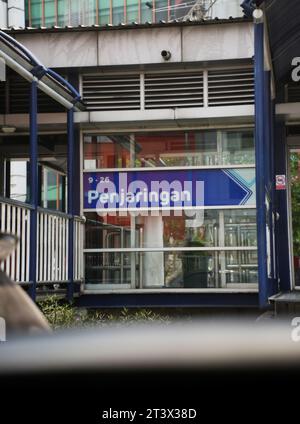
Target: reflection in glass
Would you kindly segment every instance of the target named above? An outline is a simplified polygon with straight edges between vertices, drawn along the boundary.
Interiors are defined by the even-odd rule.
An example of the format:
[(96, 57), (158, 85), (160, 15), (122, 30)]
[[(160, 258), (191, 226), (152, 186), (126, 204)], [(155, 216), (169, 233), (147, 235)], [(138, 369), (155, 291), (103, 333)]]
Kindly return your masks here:
[(255, 209), (231, 210), (221, 210), (208, 209), (193, 212), (189, 211), (187, 217), (183, 211), (181, 216), (177, 216), (172, 212), (168, 212), (170, 216), (159, 215), (155, 217), (147, 216), (141, 216), (133, 217), (125, 213), (121, 216), (109, 216), (101, 217), (94, 213), (89, 212), (85, 214), (87, 219), (86, 226), (86, 248), (126, 248), (130, 247), (141, 248), (148, 247), (152, 248), (163, 247), (167, 248), (178, 247), (220, 247), (224, 246), (231, 247), (255, 247), (257, 243), (256, 226), (256, 213)]
[[(85, 253), (86, 284), (88, 288), (109, 288), (117, 285), (121, 288), (173, 289), (184, 288), (188, 289), (197, 288), (219, 288), (234, 287), (234, 284), (249, 284), (256, 285), (258, 280), (257, 267), (257, 251), (228, 251), (208, 251), (199, 251), (136, 252), (132, 253), (108, 252)], [(153, 267), (157, 261), (161, 261), (159, 272), (154, 273)]]
[[(87, 288), (91, 287), (95, 289), (95, 285), (104, 287), (108, 285), (120, 285), (124, 288), (130, 287), (131, 283), (131, 274), (132, 268), (130, 263), (132, 254), (115, 252), (107, 252), (105, 253), (86, 253), (85, 258), (86, 282)], [(135, 256), (138, 257), (137, 253)], [(137, 262), (137, 267), (139, 266)]]
[(175, 167), (232, 165), (255, 164), (253, 130), (239, 130), (223, 131), (209, 130), (211, 131), (157, 133), (112, 135), (107, 136), (101, 135), (84, 135), (84, 169), (122, 168), (169, 167)]

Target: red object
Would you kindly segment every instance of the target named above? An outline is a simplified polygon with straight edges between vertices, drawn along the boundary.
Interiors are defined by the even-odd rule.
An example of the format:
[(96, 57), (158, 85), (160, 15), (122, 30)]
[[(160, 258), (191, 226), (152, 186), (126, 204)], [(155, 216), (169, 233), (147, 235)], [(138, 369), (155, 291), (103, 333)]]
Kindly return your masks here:
[(294, 256), (294, 266), (295, 270), (298, 269), (300, 269), (300, 257), (298, 256)]

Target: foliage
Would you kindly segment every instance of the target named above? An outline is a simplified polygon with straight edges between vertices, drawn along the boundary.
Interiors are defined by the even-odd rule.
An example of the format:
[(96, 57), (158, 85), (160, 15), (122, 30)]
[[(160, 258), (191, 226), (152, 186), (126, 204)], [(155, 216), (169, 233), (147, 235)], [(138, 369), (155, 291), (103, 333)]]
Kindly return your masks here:
[(129, 310), (125, 308), (116, 311), (96, 310), (89, 311), (76, 308), (64, 301), (60, 300), (54, 296), (49, 296), (44, 300), (40, 301), (38, 305), (53, 329), (81, 327), (101, 326), (105, 326), (113, 324), (131, 325), (137, 323), (146, 323), (153, 322), (165, 324), (171, 324), (171, 319), (168, 315), (154, 312), (153, 310), (145, 309)]
[(292, 153), (290, 156), (291, 180), (291, 186), (292, 208), (292, 212), (293, 234), (293, 238), (294, 256), (300, 256), (300, 215), (299, 211), (300, 199), (300, 188), (299, 169), (300, 159), (298, 153)]

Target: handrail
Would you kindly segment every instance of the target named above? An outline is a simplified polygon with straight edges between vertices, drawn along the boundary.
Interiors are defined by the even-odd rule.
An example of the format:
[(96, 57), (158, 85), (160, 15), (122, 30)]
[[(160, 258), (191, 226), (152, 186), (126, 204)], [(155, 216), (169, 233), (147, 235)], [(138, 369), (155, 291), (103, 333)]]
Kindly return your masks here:
[(84, 223), (86, 222), (86, 218), (83, 216), (79, 216), (75, 215), (74, 218), (74, 220), (79, 222)]
[(64, 212), (59, 211), (46, 208), (45, 208), (38, 206), (37, 211), (40, 213), (44, 213), (50, 215), (55, 215), (64, 218), (71, 219), (72, 217), (72, 215)]
[(31, 205), (27, 203), (20, 201), (4, 197), (0, 196), (0, 203), (5, 203), (9, 204), (13, 206), (23, 207), (24, 208), (32, 210), (34, 209), (34, 206)]
[(55, 215), (60, 217), (69, 219), (74, 218), (74, 220), (84, 223), (85, 221), (85, 217), (83, 217), (75, 215), (74, 216), (70, 214), (63, 212), (46, 208), (44, 208), (40, 206), (39, 205), (37, 209), (39, 213), (43, 213), (51, 215)]
[(0, 30), (0, 37), (4, 38), (5, 40), (10, 42), (13, 46), (18, 48), (29, 60), (32, 65), (37, 66), (43, 66), (39, 60), (24, 46), (15, 39), (9, 35), (4, 32)]
[(81, 96), (79, 92), (66, 80), (60, 75), (50, 68), (46, 68), (46, 73), (52, 77), (57, 81), (59, 82), (64, 86), (69, 89), (72, 94), (75, 98), (74, 97), (74, 102), (80, 101), (81, 100)]
[(70, 93), (72, 95), (74, 104), (77, 102), (81, 101), (81, 96), (79, 92), (66, 80), (61, 76), (51, 69), (46, 67), (24, 46), (15, 39), (1, 30), (0, 31), (0, 39), (5, 42), (6, 45), (8, 41), (14, 48), (14, 50), (19, 49), (23, 54), (29, 61), (34, 68), (31, 71), (32, 75), (38, 76), (33, 73), (37, 68), (41, 68), (39, 70), (40, 79), (43, 75), (47, 75), (53, 78), (57, 82), (64, 86)]
[[(49, 214), (56, 215), (60, 217), (67, 218), (69, 219), (73, 217), (75, 220), (84, 223), (85, 221), (85, 217), (77, 216), (78, 215), (73, 216), (69, 214), (59, 211), (49, 209), (47, 208), (39, 207), (37, 208), (38, 212)], [(13, 206), (21, 207), (26, 209), (33, 210), (34, 206), (24, 202), (0, 196), (0, 203), (6, 203)]]

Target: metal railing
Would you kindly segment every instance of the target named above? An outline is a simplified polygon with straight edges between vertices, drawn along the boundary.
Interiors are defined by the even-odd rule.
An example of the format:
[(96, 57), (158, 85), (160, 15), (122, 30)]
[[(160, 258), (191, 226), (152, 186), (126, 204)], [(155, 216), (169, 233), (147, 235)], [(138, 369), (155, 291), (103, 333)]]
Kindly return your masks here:
[[(38, 208), (37, 219), (37, 247), (36, 278), (38, 284), (68, 283), (68, 271), (69, 248), (68, 243), (70, 215), (63, 213), (42, 208)], [(30, 216), (32, 208), (30, 205), (4, 198), (0, 198), (0, 231), (18, 236), (19, 242), (17, 248), (10, 257), (1, 263), (1, 269), (5, 271), (13, 281), (24, 284), (30, 284), (29, 275), (30, 235)], [(84, 220), (76, 216), (74, 220), (74, 281), (82, 281), (84, 277), (83, 270), (83, 252)]]
[(29, 260), (30, 228), (30, 216), (32, 207), (29, 205), (7, 199), (0, 198), (0, 228), (2, 232), (16, 235), (19, 240), (16, 250), (4, 261), (0, 265), (1, 270), (5, 271), (12, 280), (21, 283), (29, 283)]

